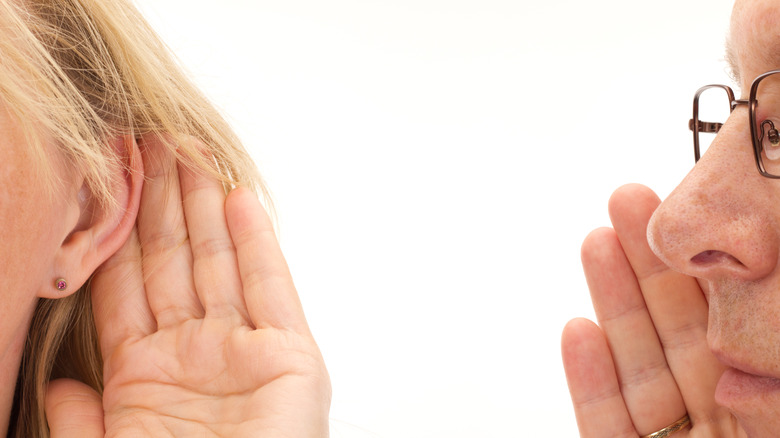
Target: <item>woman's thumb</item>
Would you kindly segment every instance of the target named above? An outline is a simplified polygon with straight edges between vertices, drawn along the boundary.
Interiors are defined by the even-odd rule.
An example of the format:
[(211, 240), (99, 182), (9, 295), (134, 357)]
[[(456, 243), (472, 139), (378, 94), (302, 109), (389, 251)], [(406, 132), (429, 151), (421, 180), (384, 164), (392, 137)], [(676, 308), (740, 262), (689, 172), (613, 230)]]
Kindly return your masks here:
[(88, 438), (104, 436), (104, 415), (101, 397), (94, 389), (83, 383), (70, 379), (57, 379), (49, 383), (45, 403), (45, 411), (52, 438)]

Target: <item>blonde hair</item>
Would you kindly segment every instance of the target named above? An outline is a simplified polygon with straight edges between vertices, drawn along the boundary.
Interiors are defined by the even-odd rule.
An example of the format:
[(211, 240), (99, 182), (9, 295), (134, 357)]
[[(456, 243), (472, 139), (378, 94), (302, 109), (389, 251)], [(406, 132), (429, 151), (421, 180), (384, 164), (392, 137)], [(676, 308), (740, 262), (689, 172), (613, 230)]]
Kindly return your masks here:
[[(267, 194), (259, 174), (235, 134), (213, 106), (191, 82), (165, 46), (129, 0), (0, 0), (0, 97), (22, 126), (44, 183), (56, 188), (52, 162), (44, 150), (43, 144), (51, 138), (72, 167), (82, 174), (94, 197), (106, 205), (112, 203), (111, 177), (117, 166), (127, 166), (109, 144), (111, 139), (124, 135), (164, 134), (166, 145), (182, 163), (211, 173), (223, 181), (226, 186), (244, 185)], [(40, 300), (33, 319), (21, 364), (9, 436), (24, 437), (43, 437), (49, 435), (43, 407), (47, 381), (57, 377), (72, 377), (102, 390), (101, 360), (91, 310), (89, 289), (87, 285), (72, 296), (57, 300)]]

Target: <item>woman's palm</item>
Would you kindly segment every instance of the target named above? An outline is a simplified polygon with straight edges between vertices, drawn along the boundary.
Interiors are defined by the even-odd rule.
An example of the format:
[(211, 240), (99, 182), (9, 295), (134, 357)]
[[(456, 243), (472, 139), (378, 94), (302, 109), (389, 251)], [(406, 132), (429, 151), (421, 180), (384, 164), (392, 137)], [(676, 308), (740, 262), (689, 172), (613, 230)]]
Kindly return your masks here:
[(162, 436), (166, 431), (175, 436), (188, 436), (197, 432), (199, 436), (260, 436), (265, 431), (277, 436), (286, 431), (292, 436), (313, 436), (293, 432), (315, 418), (317, 403), (327, 398), (323, 370), (313, 342), (294, 333), (275, 329), (252, 330), (246, 327), (234, 327), (228, 321), (204, 319), (187, 321), (175, 329), (166, 329), (137, 340), (131, 340), (116, 349), (114, 355), (106, 361), (104, 401), (106, 431), (155, 431), (154, 436)]

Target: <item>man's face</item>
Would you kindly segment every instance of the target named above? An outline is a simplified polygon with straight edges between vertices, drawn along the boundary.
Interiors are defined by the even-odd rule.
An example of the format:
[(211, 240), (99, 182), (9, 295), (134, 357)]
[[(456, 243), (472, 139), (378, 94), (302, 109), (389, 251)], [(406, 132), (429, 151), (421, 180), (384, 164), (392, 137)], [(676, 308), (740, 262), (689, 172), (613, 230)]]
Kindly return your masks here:
[[(648, 230), (649, 241), (659, 257), (673, 268), (698, 278), (709, 301), (708, 344), (719, 360), (731, 368), (721, 378), (716, 393), (717, 402), (730, 409), (751, 436), (775, 436), (780, 428), (780, 265), (780, 180), (761, 177), (756, 168), (750, 136), (747, 105), (738, 105), (708, 151), (691, 172), (654, 214)], [(753, 78), (767, 71), (780, 69), (780, 2), (771, 0), (737, 0), (732, 17), (729, 50), (743, 99), (747, 98)], [(774, 96), (780, 96), (779, 82), (771, 85)], [(780, 113), (780, 98), (774, 101)]]

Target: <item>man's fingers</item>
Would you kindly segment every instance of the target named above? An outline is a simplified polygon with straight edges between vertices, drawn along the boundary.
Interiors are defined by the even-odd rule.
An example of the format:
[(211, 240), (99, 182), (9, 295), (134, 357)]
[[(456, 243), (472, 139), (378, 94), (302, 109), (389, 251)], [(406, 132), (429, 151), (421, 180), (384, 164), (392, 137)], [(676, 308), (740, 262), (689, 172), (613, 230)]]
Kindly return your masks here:
[(576, 319), (569, 322), (564, 329), (562, 340), (562, 357), (581, 438), (596, 438), (608, 436), (623, 437), (637, 436), (637, 434), (623, 399), (611, 354), (605, 338), (599, 327), (590, 321), (583, 319)]
[(226, 214), (231, 237), (236, 247), (241, 278), (243, 283), (245, 299), (250, 316), (256, 327), (261, 328), (270, 326), (289, 328), (299, 332), (308, 331), (303, 311), (288, 268), (276, 238), (272, 224), (257, 198), (249, 189), (239, 187), (230, 193), (226, 202)]
[(685, 414), (686, 409), (674, 378), (667, 365), (664, 353), (651, 318), (646, 308), (642, 294), (633, 271), (613, 230), (606, 228), (594, 231), (586, 238), (582, 248), (582, 260), (595, 311), (600, 325), (606, 337), (627, 409), (638, 433), (643, 434), (651, 433), (675, 421)]
[(653, 213), (661, 202), (657, 195), (648, 188), (638, 184), (628, 184), (617, 189), (609, 199), (609, 215), (618, 237), (639, 281), (670, 269), (651, 251), (647, 241), (647, 225)]
[(627, 185), (617, 190), (610, 199), (609, 210), (616, 233), (640, 285), (644, 300), (663, 348), (666, 360), (683, 397), (690, 416), (695, 425), (698, 419), (711, 422), (715, 411), (719, 409), (714, 400), (715, 386), (724, 369), (708, 348), (706, 340), (708, 309), (706, 300), (695, 279), (671, 270), (653, 254), (648, 244), (646, 236), (647, 223), (660, 202), (657, 196), (647, 188), (639, 185)]
[(104, 412), (101, 397), (95, 390), (83, 383), (69, 379), (58, 379), (49, 383), (45, 400), (45, 411), (52, 438), (77, 438), (104, 437)]

